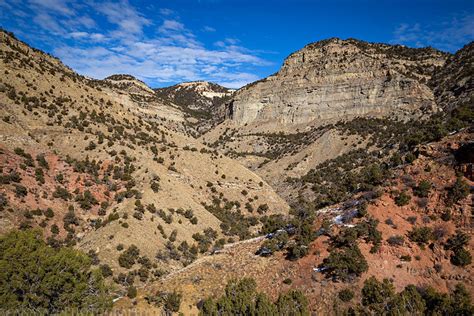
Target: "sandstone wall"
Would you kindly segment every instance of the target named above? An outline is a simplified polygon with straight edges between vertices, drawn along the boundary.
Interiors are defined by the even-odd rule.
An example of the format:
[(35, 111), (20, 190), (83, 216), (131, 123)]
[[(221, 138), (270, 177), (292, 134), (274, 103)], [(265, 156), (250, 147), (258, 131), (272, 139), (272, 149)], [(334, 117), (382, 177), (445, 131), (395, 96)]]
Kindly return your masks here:
[(370, 44), (352, 40), (345, 41), (337, 39), (333, 39), (323, 42), (309, 45), (288, 57), (278, 73), (238, 91), (227, 107), (227, 117), (242, 125), (248, 123), (273, 121), (285, 124), (301, 124), (324, 119), (345, 118), (366, 115), (381, 116), (391, 114), (401, 116), (436, 110), (433, 93), (425, 83), (430, 79), (430, 70), (444, 63), (446, 56), (436, 51), (420, 52), (413, 50), (413, 56), (406, 53), (406, 48), (402, 49), (403, 54), (393, 52), (393, 46), (378, 44)]

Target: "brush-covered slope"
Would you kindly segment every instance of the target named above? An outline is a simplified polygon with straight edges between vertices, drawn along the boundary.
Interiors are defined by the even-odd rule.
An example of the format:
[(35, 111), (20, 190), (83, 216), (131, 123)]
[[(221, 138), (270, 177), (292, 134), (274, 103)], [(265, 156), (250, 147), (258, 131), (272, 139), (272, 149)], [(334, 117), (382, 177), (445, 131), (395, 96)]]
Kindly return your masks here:
[[(412, 314), (427, 315), (443, 309), (447, 314), (472, 313), (474, 306), (469, 302), (474, 290), (473, 269), (471, 259), (474, 243), (472, 237), (473, 181), (459, 173), (474, 161), (466, 162), (460, 155), (473, 139), (472, 131), (465, 131), (436, 142), (422, 145), (415, 150), (420, 155), (413, 162), (392, 169), (382, 182), (371, 190), (358, 193), (349, 200), (313, 212), (309, 211), (304, 214), (310, 224), (306, 228), (305, 238), (309, 239), (304, 257), (295, 259), (295, 244), (300, 243), (301, 235), (295, 237), (290, 230), (282, 231), (285, 222), (274, 218), (274, 226), (268, 225), (269, 236), (230, 245), (214, 255), (202, 258), (185, 268), (175, 272), (146, 287), (138, 298), (138, 306), (152, 308), (144, 299), (175, 291), (184, 295), (180, 310), (186, 314), (197, 314), (205, 298), (212, 297), (215, 301), (223, 295), (228, 280), (249, 277), (256, 280), (258, 290), (265, 292), (273, 302), (281, 294), (293, 289), (300, 289), (308, 299), (310, 312), (319, 315), (339, 315), (348, 313), (350, 307), (362, 314)], [(380, 296), (382, 279), (386, 280), (384, 296)], [(125, 306), (130, 306), (131, 302), (126, 298), (120, 301)], [(462, 293), (467, 299), (461, 301), (455, 298)], [(403, 292), (408, 285), (414, 285), (411, 291)], [(271, 250), (260, 256), (261, 249)], [(464, 292), (458, 290), (458, 286), (464, 286)], [(370, 285), (374, 286), (372, 292), (368, 290)], [(295, 230), (300, 234), (301, 225)]]
[(66, 243), (90, 252), (91, 256), (112, 267), (114, 277), (119, 284), (130, 284), (131, 280), (124, 281), (122, 276), (129, 272), (140, 269), (140, 278), (128, 275), (137, 282), (149, 280), (178, 267), (188, 264), (207, 251), (231, 241), (248, 238), (258, 232), (262, 214), (288, 213), (288, 205), (258, 176), (241, 165), (179, 132), (178, 123), (184, 115), (179, 109), (159, 101), (146, 85), (129, 76), (113, 76), (101, 81), (88, 79), (77, 74), (56, 59), (23, 43), (7, 32), (0, 31), (0, 106), (1, 110), (0, 131), (1, 136), (0, 159), (1, 182), (0, 195), (2, 233), (18, 227), (40, 227), (50, 244)]
[[(472, 92), (469, 84), (472, 80), (471, 68), (472, 45), (468, 45), (453, 56), (430, 48), (417, 49), (351, 40), (332, 39), (311, 44), (288, 57), (280, 71), (276, 74), (237, 91), (228, 106), (229, 115), (227, 120), (203, 136), (203, 141), (226, 152), (259, 174), (276, 188), (280, 195), (292, 203), (308, 202), (319, 206), (340, 201), (347, 192), (355, 189), (348, 174), (370, 164), (385, 161), (398, 149), (403, 151), (419, 142), (438, 139), (448, 131), (454, 131), (472, 123)], [(241, 121), (238, 113), (253, 113), (253, 103), (265, 99), (268, 94), (268, 99), (251, 120)], [(311, 114), (313, 110), (322, 115), (318, 120)], [(282, 99), (292, 100), (283, 106)], [(293, 119), (300, 116), (302, 122)], [(462, 87), (456, 90), (452, 85)], [(434, 121), (444, 122), (437, 125)]]
[(452, 110), (461, 105), (469, 105), (473, 107), (474, 101), (473, 97), (474, 89), (474, 42), (471, 42), (458, 51), (455, 55), (449, 57), (443, 67), (433, 75), (429, 83), (433, 89), (436, 100), (439, 106), (448, 111)]
[(225, 108), (224, 104), (229, 101), (235, 90), (226, 88), (214, 83), (203, 81), (195, 81), (193, 82), (186, 82), (167, 87), (155, 89), (155, 95), (165, 103), (173, 104), (178, 107), (184, 112), (188, 122), (187, 127), (193, 131), (195, 136), (202, 134), (224, 120), (225, 114)]
[(154, 90), (158, 96), (164, 99), (182, 107), (185, 107), (191, 110), (208, 110), (221, 104), (231, 96), (234, 90), (229, 89), (214, 83), (203, 81), (195, 81), (193, 82), (186, 82), (163, 88), (158, 88)]

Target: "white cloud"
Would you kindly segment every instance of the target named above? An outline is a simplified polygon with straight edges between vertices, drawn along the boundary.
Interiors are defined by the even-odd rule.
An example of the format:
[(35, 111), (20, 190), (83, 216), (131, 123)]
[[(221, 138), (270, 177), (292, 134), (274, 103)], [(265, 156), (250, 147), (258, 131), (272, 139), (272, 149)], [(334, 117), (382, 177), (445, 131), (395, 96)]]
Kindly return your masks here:
[(64, 34), (65, 32), (64, 28), (61, 26), (59, 24), (52, 16), (46, 13), (38, 13), (33, 19), (33, 21), (37, 24), (43, 29), (52, 33), (59, 34)]
[(97, 33), (93, 33), (89, 35), (91, 36), (90, 37), (92, 41), (94, 41), (98, 42), (105, 41), (106, 39), (106, 38), (103, 34)]
[(165, 20), (161, 26), (159, 27), (159, 31), (163, 33), (174, 32), (184, 31), (185, 29), (183, 24), (175, 20)]
[(91, 33), (80, 31), (78, 32), (72, 32), (68, 34), (68, 37), (72, 38), (76, 40), (90, 41), (97, 42), (102, 42), (107, 40), (106, 36), (102, 35), (104, 34), (96, 33)]
[(75, 18), (68, 21), (71, 23), (71, 22), (73, 23), (80, 26), (83, 26), (89, 29), (96, 27), (96, 24), (94, 20), (88, 16), (81, 16), (77, 17), (73, 17)]
[(145, 26), (151, 25), (151, 21), (146, 18), (137, 11), (126, 0), (122, 0), (118, 2), (106, 2), (100, 3), (95, 5), (98, 11), (106, 16), (109, 22), (118, 26), (118, 30), (113, 34), (119, 37), (127, 37), (133, 35), (137, 35), (142, 34), (143, 30)]
[(210, 26), (204, 26), (203, 29), (204, 32), (216, 32), (216, 29)]
[(73, 32), (69, 34), (71, 38), (78, 39), (88, 37), (89, 34), (86, 32)]
[[(207, 80), (223, 84), (229, 87), (236, 88), (259, 78), (251, 72), (258, 67), (269, 65), (267, 61), (259, 57), (259, 53), (243, 47), (237, 38), (224, 38), (212, 48), (207, 48), (171, 9), (160, 9), (159, 13), (165, 17), (161, 23), (153, 22), (134, 7), (127, 0), (105, 1), (88, 0), (84, 2), (68, 0), (28, 0), (26, 23), (32, 19), (38, 27), (28, 32), (30, 38), (43, 38), (52, 49), (53, 54), (60, 58), (69, 66), (82, 74), (99, 79), (117, 73), (129, 73), (153, 85), (184, 81)], [(213, 32), (216, 30), (210, 26), (201, 26), (198, 30), (206, 32)], [(0, 6), (5, 7), (18, 0), (10, 0), (6, 3), (0, 0)], [(100, 23), (100, 30), (96, 22), (105, 17), (107, 23)]]
[(166, 8), (162, 8), (159, 10), (161, 15), (165, 15), (166, 16), (171, 15), (175, 12), (173, 10)]
[[(165, 40), (155, 39), (153, 40), (135, 42), (107, 49), (102, 47), (76, 48), (65, 46), (55, 50), (54, 53), (75, 69), (82, 73), (95, 78), (102, 78), (115, 73), (130, 73), (137, 77), (153, 82), (189, 81), (201, 79), (215, 81), (225, 84), (230, 87), (236, 87), (258, 79), (254, 74), (238, 71), (241, 65), (264, 65), (268, 63), (256, 56), (232, 50), (209, 50), (203, 47), (191, 47), (167, 45)], [(86, 35), (80, 33), (81, 37)]]
[(402, 23), (397, 27), (393, 33), (393, 38), (390, 42), (393, 44), (405, 44), (412, 45), (416, 47), (432, 46), (447, 51), (454, 51), (466, 44), (474, 39), (474, 15), (455, 16), (450, 20), (442, 23), (429, 25), (423, 25), (419, 23), (411, 24)]
[(68, 6), (68, 1), (66, 0), (30, 0), (29, 3), (33, 6), (38, 7), (44, 10), (53, 11), (65, 15), (74, 15), (74, 11)]

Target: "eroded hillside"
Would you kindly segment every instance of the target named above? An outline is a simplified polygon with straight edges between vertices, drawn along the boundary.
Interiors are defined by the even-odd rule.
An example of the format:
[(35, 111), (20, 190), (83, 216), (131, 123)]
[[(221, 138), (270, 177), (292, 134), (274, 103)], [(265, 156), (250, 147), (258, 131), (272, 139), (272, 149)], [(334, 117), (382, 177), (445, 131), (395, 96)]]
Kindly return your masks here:
[[(188, 264), (205, 253), (226, 243), (250, 237), (258, 231), (260, 224), (259, 217), (265, 214), (288, 214), (288, 205), (261, 178), (236, 162), (181, 132), (185, 114), (177, 107), (161, 102), (145, 84), (130, 76), (116, 75), (101, 81), (88, 79), (77, 74), (56, 59), (28, 46), (2, 30), (0, 34), (0, 61), (1, 149), (0, 156), (2, 177), (1, 194), (2, 209), (1, 216), (3, 233), (15, 228), (40, 227), (51, 244), (64, 243), (78, 247), (111, 268), (117, 284), (128, 284), (145, 282)], [(126, 251), (135, 246), (139, 256), (131, 259)], [(140, 277), (134, 273), (140, 269)]]
[[(140, 297), (139, 304), (147, 305), (144, 298), (151, 294), (175, 290), (183, 294), (183, 311), (187, 314), (197, 314), (199, 303), (205, 297), (220, 297), (227, 281), (233, 278), (251, 277), (257, 281), (258, 289), (266, 293), (273, 301), (281, 293), (293, 288), (302, 290), (308, 298), (311, 312), (324, 315), (342, 313), (351, 307), (367, 311), (376, 311), (377, 304), (357, 305), (362, 296), (361, 289), (372, 276), (381, 281), (385, 278), (393, 284), (393, 291), (400, 292), (409, 284), (421, 288), (431, 287), (443, 293), (453, 291), (457, 284), (464, 284), (471, 295), (474, 291), (472, 275), (472, 264), (458, 261), (461, 257), (461, 249), (473, 250), (472, 229), (473, 206), (472, 181), (472, 161), (467, 164), (458, 158), (464, 146), (472, 146), (473, 132), (464, 132), (449, 137), (441, 141), (418, 147), (419, 157), (411, 163), (393, 169), (391, 174), (383, 183), (372, 190), (359, 193), (350, 200), (315, 211), (311, 224), (315, 239), (308, 244), (307, 254), (299, 260), (292, 260), (290, 254), (295, 241), (291, 234), (282, 248), (276, 247), (272, 240), (285, 241), (277, 233), (224, 247), (222, 251), (199, 260), (184, 269), (176, 272), (147, 287)], [(343, 290), (354, 294), (348, 301), (343, 301), (339, 293)], [(258, 256), (263, 247), (271, 248), (273, 253)], [(280, 222), (280, 227), (285, 227), (285, 222)], [(125, 298), (122, 304), (128, 304)], [(386, 302), (390, 299), (387, 293)]]
[[(416, 144), (439, 139), (447, 133), (443, 122), (450, 120), (449, 132), (466, 126), (472, 106), (472, 95), (470, 85), (472, 78), (472, 45), (468, 45), (453, 56), (430, 48), (419, 49), (349, 40), (331, 39), (311, 44), (289, 56), (276, 74), (238, 90), (227, 105), (228, 119), (201, 137), (204, 143), (225, 152), (259, 174), (277, 190), (279, 194), (292, 204), (316, 203), (319, 207), (341, 201), (357, 188), (350, 181), (363, 167), (382, 161), (389, 164), (394, 152), (402, 156)], [(459, 99), (453, 94), (455, 89)]]
[[(224, 296), (227, 280), (253, 277), (255, 288), (266, 294), (244, 293), (242, 304), (256, 304), (254, 297), (275, 313), (293, 304), (316, 314), (365, 313), (427, 313), (443, 308), (449, 314), (473, 311), (468, 299), (474, 290), (472, 276), (472, 208), (473, 164), (472, 43), (453, 56), (439, 51), (335, 39), (314, 43), (289, 56), (278, 73), (235, 92), (207, 82), (192, 82), (154, 90), (133, 76), (122, 74), (99, 80), (82, 77), (56, 59), (17, 40), (11, 33), (0, 31), (0, 142), (0, 234), (31, 228), (39, 228), (50, 249), (66, 249), (70, 246), (86, 252), (92, 265), (111, 287), (116, 310), (135, 307), (140, 312), (198, 314), (200, 310), (226, 310), (233, 302)], [(28, 230), (21, 240), (39, 240), (37, 233)], [(369, 294), (384, 291), (384, 297)], [(11, 243), (16, 234), (4, 239)]]

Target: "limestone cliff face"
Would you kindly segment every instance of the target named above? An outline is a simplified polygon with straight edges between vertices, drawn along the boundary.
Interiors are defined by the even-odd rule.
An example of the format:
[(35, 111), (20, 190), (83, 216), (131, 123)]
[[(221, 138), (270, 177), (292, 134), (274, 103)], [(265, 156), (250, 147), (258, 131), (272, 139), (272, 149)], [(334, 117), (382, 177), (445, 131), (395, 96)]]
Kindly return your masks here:
[(272, 122), (289, 125), (307, 123), (318, 120), (346, 118), (364, 115), (374, 115), (379, 116), (394, 114), (402, 117), (406, 114), (422, 113), (424, 111), (434, 111), (436, 107), (431, 89), (425, 84), (431, 77), (436, 68), (442, 66), (448, 55), (430, 48), (422, 49), (412, 49), (400, 46), (393, 46), (382, 44), (374, 44), (353, 40), (341, 40), (335, 38), (311, 44), (292, 54), (287, 58), (279, 72), (265, 79), (247, 86), (237, 91), (233, 99), (227, 106), (227, 117), (242, 125), (248, 123)]

